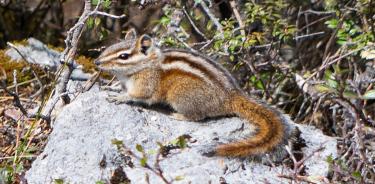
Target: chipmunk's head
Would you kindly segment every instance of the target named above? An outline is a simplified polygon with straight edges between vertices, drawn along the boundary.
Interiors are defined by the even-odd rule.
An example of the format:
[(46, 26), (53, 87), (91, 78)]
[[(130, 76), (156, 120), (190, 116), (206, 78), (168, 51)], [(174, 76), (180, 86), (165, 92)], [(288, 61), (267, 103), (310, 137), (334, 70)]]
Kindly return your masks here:
[(119, 43), (113, 45), (105, 49), (99, 57), (95, 60), (95, 64), (102, 70), (111, 72), (116, 73), (121, 73), (126, 75), (130, 75), (144, 69), (157, 66), (163, 56), (159, 48), (156, 47), (152, 38), (147, 35), (143, 35), (138, 38), (134, 29), (132, 29), (125, 35), (125, 40)]

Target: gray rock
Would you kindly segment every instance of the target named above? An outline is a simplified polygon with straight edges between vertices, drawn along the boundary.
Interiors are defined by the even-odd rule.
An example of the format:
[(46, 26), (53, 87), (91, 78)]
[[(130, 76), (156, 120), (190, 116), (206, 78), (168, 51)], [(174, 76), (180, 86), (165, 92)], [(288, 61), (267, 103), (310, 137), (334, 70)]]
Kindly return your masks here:
[[(117, 139), (123, 141), (124, 145), (141, 158), (141, 153), (136, 150), (136, 145), (140, 143), (146, 151), (147, 163), (153, 168), (159, 146), (157, 142), (165, 144), (172, 142), (182, 135), (190, 135), (194, 141), (188, 142), (188, 148), (177, 150), (172, 150), (168, 156), (160, 161), (160, 167), (165, 177), (169, 180), (180, 178), (173, 183), (220, 183), (220, 179), (230, 183), (288, 183), (286, 179), (279, 178), (278, 174), (288, 174), (292, 172), (289, 168), (285, 168), (281, 165), (273, 167), (245, 159), (214, 157), (206, 157), (201, 154), (202, 149), (208, 146), (248, 136), (255, 129), (238, 118), (224, 118), (198, 123), (173, 120), (166, 115), (156, 111), (124, 104), (118, 105), (108, 103), (105, 99), (109, 93), (105, 91), (99, 91), (96, 86), (91, 90), (78, 96), (76, 100), (62, 109), (53, 125), (53, 130), (43, 153), (33, 162), (32, 168), (25, 174), (29, 184), (50, 183), (57, 179), (61, 179), (66, 183), (94, 183), (98, 181), (109, 182), (113, 171), (120, 166), (132, 183), (146, 183), (146, 175), (148, 175), (150, 183), (163, 183), (160, 177), (141, 166), (141, 161), (131, 157), (134, 164), (133, 169), (124, 163), (124, 158), (110, 140)], [(307, 147), (302, 148), (306, 156), (324, 143), (326, 149), (315, 154), (307, 162), (307, 175), (316, 178), (327, 175), (328, 165), (325, 160), (328, 155), (336, 156), (336, 139), (323, 135), (321, 131), (308, 126), (298, 125), (302, 133), (301, 137), (305, 139)], [(244, 131), (240, 128), (245, 124)], [(104, 159), (106, 164), (102, 165)]]
[[(22, 55), (26, 57), (27, 61), (32, 64), (36, 64), (42, 67), (42, 68), (46, 68), (52, 72), (56, 71), (59, 66), (61, 65), (60, 60), (61, 53), (49, 48), (44, 44), (40, 41), (34, 38), (29, 38), (27, 41), (27, 45), (17, 45), (18, 50), (22, 53)], [(71, 78), (75, 80), (86, 80), (90, 78), (92, 74), (84, 73), (82, 70), (82, 66), (73, 62), (74, 69)], [(10, 48), (4, 53), (8, 56), (13, 60), (17, 62), (23, 59), (21, 55), (13, 48)]]

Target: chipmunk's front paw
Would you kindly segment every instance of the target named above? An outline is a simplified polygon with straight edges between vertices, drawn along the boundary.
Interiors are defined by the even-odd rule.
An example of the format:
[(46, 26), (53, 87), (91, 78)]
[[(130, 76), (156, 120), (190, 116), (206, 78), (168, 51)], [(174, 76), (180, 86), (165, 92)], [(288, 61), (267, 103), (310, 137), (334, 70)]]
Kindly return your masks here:
[(99, 90), (105, 91), (109, 91), (116, 92), (118, 93), (122, 91), (121, 87), (111, 86), (100, 86)]
[(127, 103), (131, 101), (131, 99), (126, 95), (110, 95), (106, 98), (107, 100), (107, 101), (111, 103), (115, 103), (117, 105), (123, 103)]

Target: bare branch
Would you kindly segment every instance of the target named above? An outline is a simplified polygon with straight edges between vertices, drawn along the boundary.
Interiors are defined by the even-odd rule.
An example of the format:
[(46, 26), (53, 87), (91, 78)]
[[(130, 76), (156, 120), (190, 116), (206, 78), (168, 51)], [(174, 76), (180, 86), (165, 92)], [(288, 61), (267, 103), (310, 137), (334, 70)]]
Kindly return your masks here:
[(14, 92), (7, 89), (7, 77), (4, 69), (2, 68), (0, 68), (2, 71), (2, 75), (3, 75), (0, 79), (0, 88), (1, 88), (9, 95), (13, 97), (13, 102), (15, 107), (19, 108), (23, 115), (24, 115), (29, 118), (36, 118), (40, 117), (40, 118), (45, 120), (48, 122), (50, 121), (50, 117), (48, 116), (41, 115), (37, 114), (31, 114), (27, 112), (27, 111), (22, 104), (20, 98), (18, 94)]
[(213, 22), (217, 28), (220, 33), (219, 37), (222, 38), (224, 38), (224, 34), (222, 25), (221, 25), (216, 17), (212, 14), (204, 1), (200, 1), (199, 3), (207, 15)]
[(200, 31), (191, 18), (185, 8), (186, 7), (183, 7), (183, 11), (185, 15), (188, 19), (190, 23), (193, 27), (196, 32), (206, 40), (208, 40), (208, 38)]
[(243, 36), (243, 40), (242, 38), (243, 42), (246, 38), (245, 39), (246, 34), (244, 28), (245, 26), (242, 20), (239, 12), (237, 8), (236, 8), (237, 6), (235, 1), (234, 0), (230, 0), (229, 2), (234, 14), (237, 21), (238, 22), (241, 34)]
[(108, 17), (116, 19), (121, 19), (126, 17), (127, 16), (123, 14), (121, 15), (117, 15), (119, 16), (115, 15), (114, 15), (104, 12), (98, 11), (94, 11), (89, 15), (99, 15)]
[(84, 29), (84, 26), (89, 18), (90, 17), (95, 15), (99, 15), (117, 19), (124, 18), (125, 15), (118, 16), (99, 11), (99, 8), (101, 4), (101, 0), (99, 0), (93, 11), (91, 5), (91, 0), (85, 0), (84, 10), (76, 24), (71, 28), (67, 32), (67, 36), (65, 40), (66, 47), (61, 56), (60, 61), (63, 64), (58, 71), (56, 75), (56, 79), (57, 83), (56, 90), (54, 96), (50, 98), (51, 102), (48, 102), (52, 104), (48, 106), (46, 110), (45, 108), (46, 115), (50, 115), (52, 112), (54, 107), (58, 100), (57, 97), (62, 99), (64, 104), (70, 103), (70, 99), (67, 92), (67, 85), (74, 69), (73, 64), (73, 60), (77, 52), (78, 46), (78, 42), (81, 36)]

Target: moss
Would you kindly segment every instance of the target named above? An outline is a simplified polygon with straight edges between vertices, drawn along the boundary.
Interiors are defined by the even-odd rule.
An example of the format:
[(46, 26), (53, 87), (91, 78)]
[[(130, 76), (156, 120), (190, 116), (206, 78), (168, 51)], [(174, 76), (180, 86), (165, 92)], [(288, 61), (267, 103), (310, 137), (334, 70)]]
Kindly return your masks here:
[[(20, 74), (23, 68), (27, 66), (26, 63), (19, 61), (21, 62), (15, 62), (11, 61), (9, 57), (5, 55), (5, 50), (0, 50), (0, 66), (5, 70), (7, 77), (8, 83), (12, 83), (13, 81), (13, 71), (16, 70), (18, 74)], [(30, 79), (30, 77), (26, 75), (17, 75), (17, 81), (22, 82)]]
[(86, 72), (92, 73), (95, 69), (95, 64), (93, 63), (93, 59), (85, 56), (78, 56), (80, 57), (76, 58), (76, 62), (81, 65), (83, 66), (83, 71)]
[[(76, 60), (77, 63), (83, 66), (83, 70), (84, 72), (93, 73), (95, 71), (97, 71), (95, 64), (93, 63), (93, 59), (85, 56), (79, 56)], [(113, 75), (110, 75), (112, 74), (106, 72), (102, 72), (101, 75), (101, 77), (107, 79), (111, 79)]]

